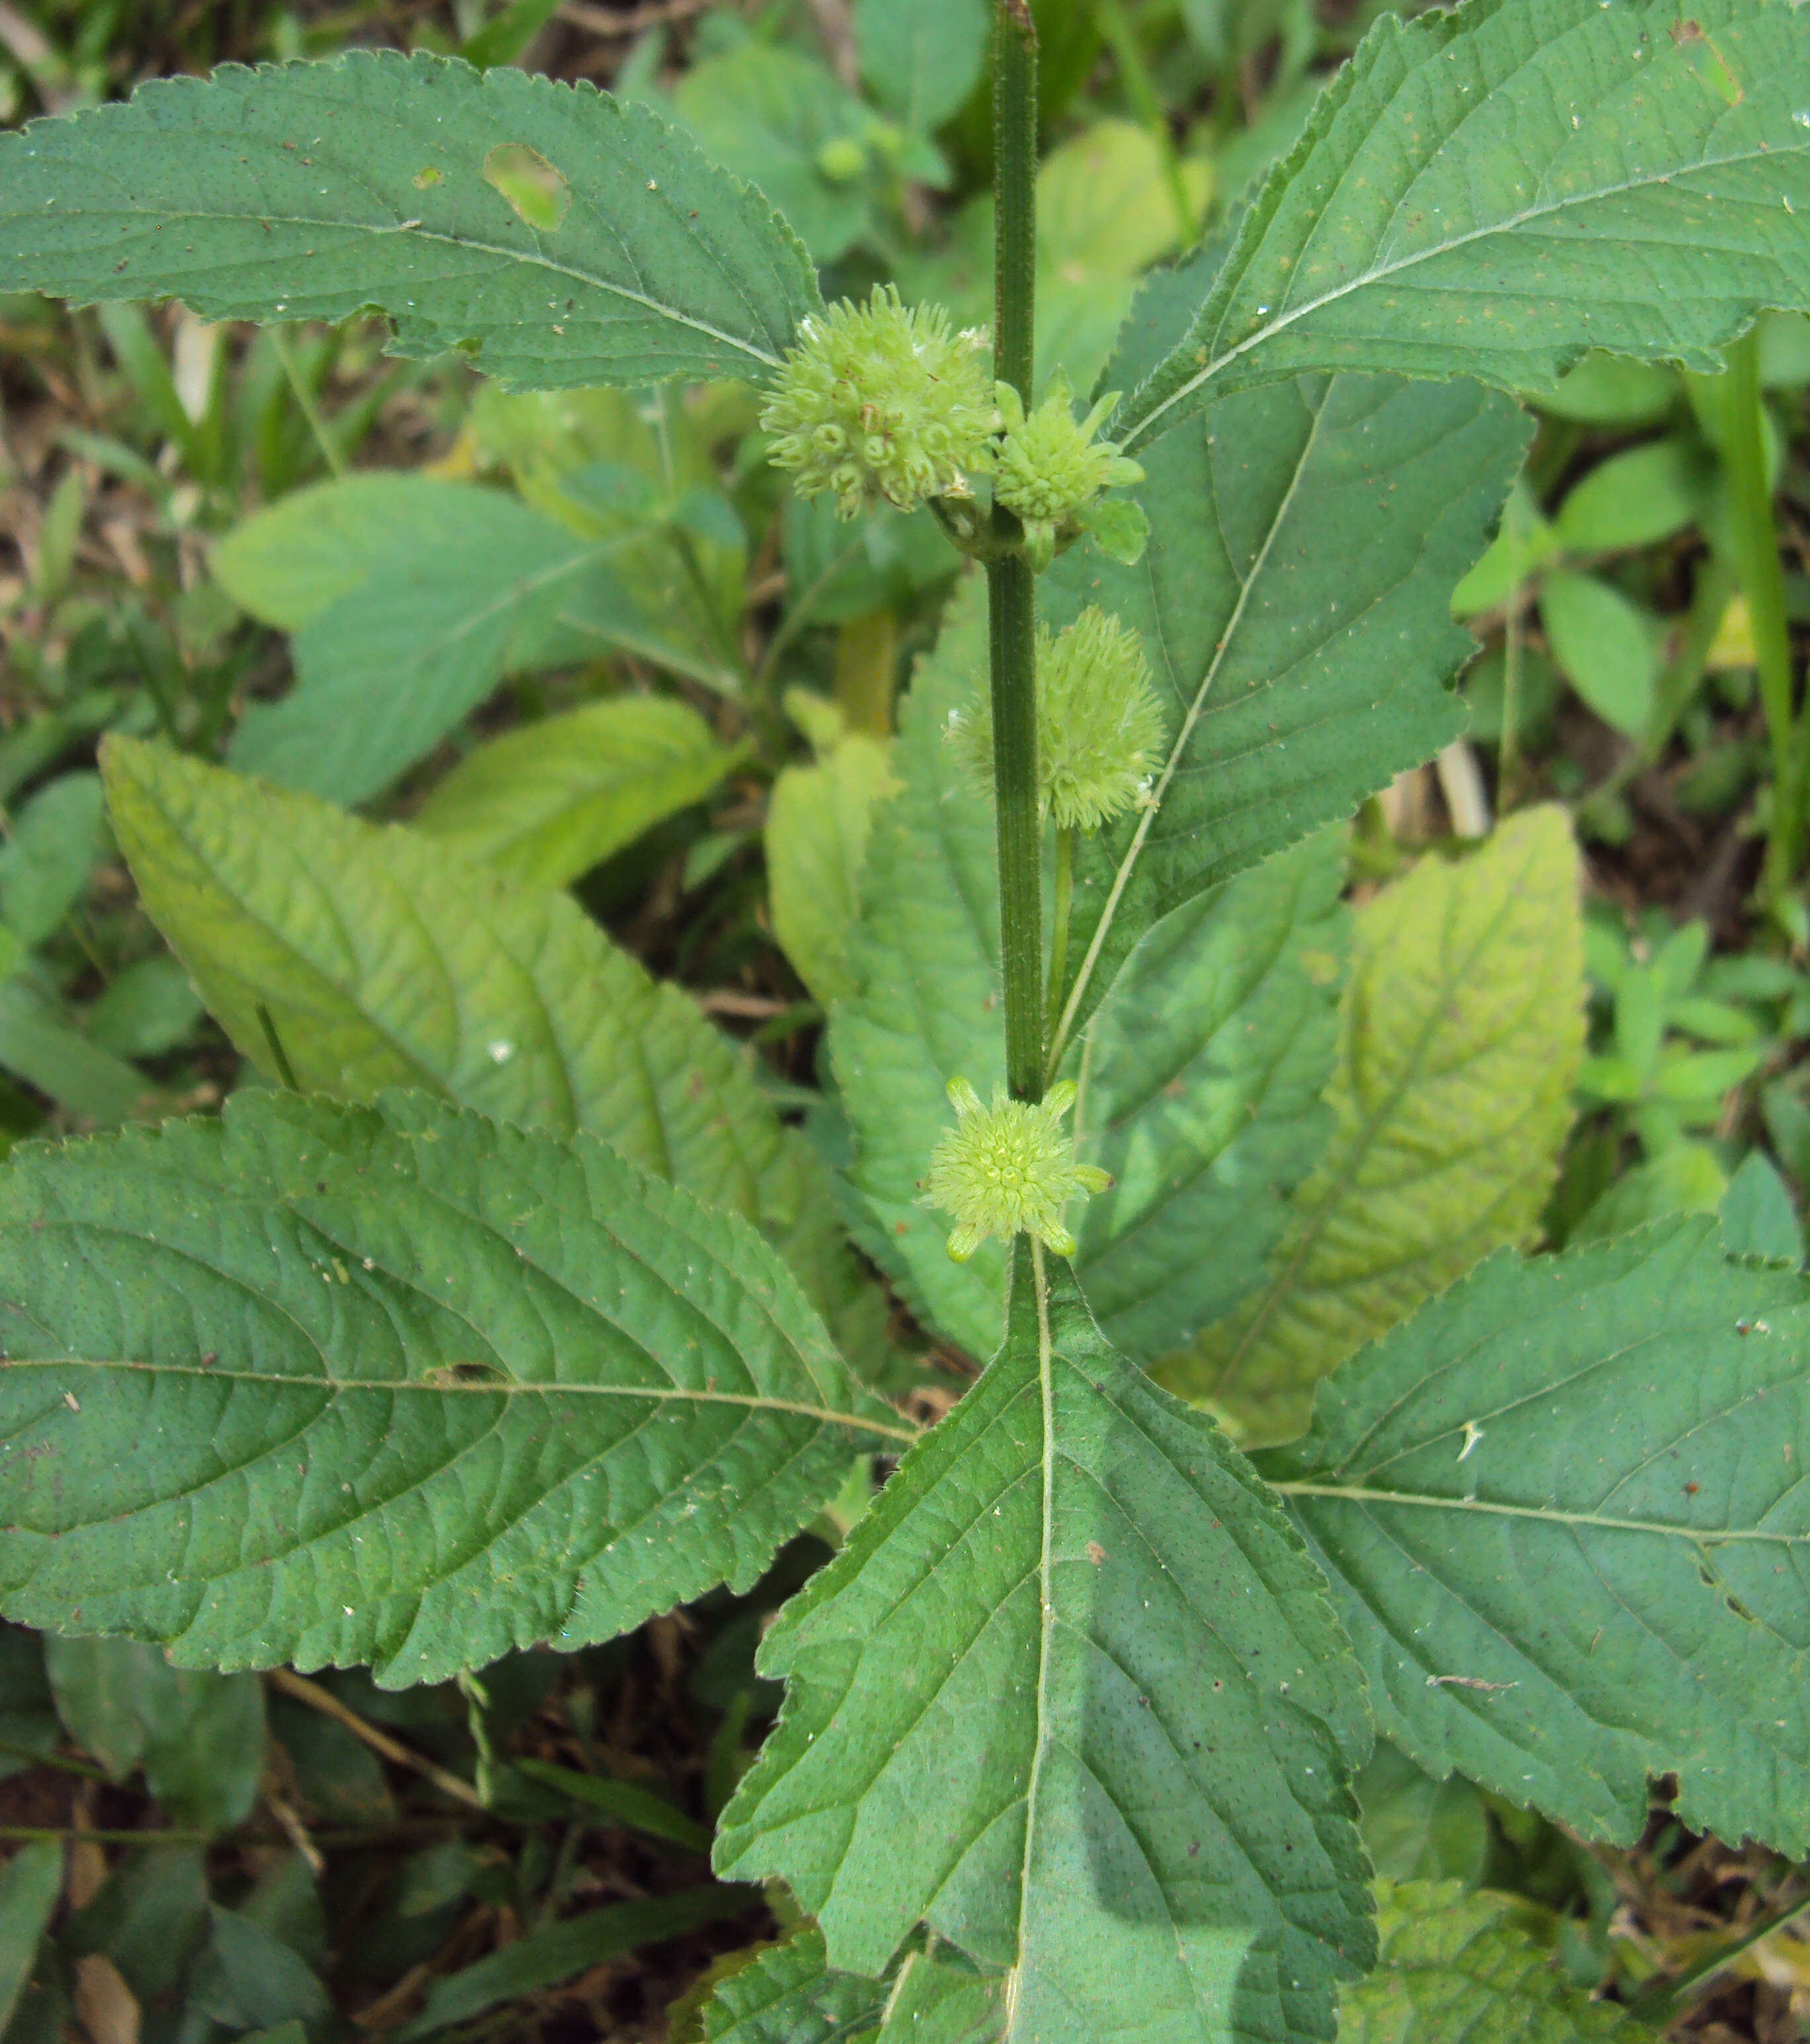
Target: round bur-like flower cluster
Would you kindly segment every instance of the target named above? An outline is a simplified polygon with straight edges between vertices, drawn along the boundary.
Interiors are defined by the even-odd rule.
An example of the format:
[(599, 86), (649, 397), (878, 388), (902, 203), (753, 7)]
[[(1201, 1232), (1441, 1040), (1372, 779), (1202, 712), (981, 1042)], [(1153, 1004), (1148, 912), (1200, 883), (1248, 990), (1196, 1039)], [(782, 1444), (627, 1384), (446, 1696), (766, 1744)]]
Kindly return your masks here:
[(794, 473), (794, 486), (802, 497), (834, 491), (840, 515), (848, 519), (883, 498), (902, 510), (915, 509), (931, 496), (967, 494), (967, 472), (989, 468), (997, 415), (979, 354), (985, 338), (974, 332), (953, 333), (941, 308), (903, 305), (892, 286), (876, 286), (866, 306), (845, 301), (801, 323), (799, 343), (788, 352), (760, 417), (772, 439), (768, 458)]
[[(1058, 636), (1038, 628), (1036, 663), (1039, 788), (1042, 807), (1059, 827), (1094, 830), (1136, 804), (1162, 751), (1165, 724), (1137, 633), (1096, 607), (1089, 607)], [(947, 736), (958, 746), (965, 769), (978, 789), (990, 792), (993, 784), (990, 700), (983, 693), (950, 717)]]
[(1040, 571), (1053, 558), (1059, 540), (1073, 538), (1075, 516), (1104, 490), (1142, 480), (1144, 471), (1111, 443), (1094, 441), (1094, 433), (1119, 401), (1116, 392), (1104, 396), (1078, 424), (1072, 416), (1072, 393), (1065, 373), (1057, 371), (1045, 401), (1028, 415), (1018, 392), (1006, 383), (996, 386), (996, 397), (1005, 433), (995, 459), (994, 498), (1016, 514), (1024, 529), (1027, 554)]
[(1059, 1124), (1076, 1099), (1076, 1088), (1067, 1082), (1059, 1082), (1037, 1104), (1012, 1100), (996, 1087), (991, 1107), (985, 1107), (968, 1082), (955, 1078), (947, 1086), (958, 1122), (940, 1139), (932, 1153), (920, 1204), (947, 1212), (954, 1219), (947, 1247), (952, 1261), (964, 1262), (990, 1235), (1008, 1239), (1021, 1231), (1028, 1232), (1059, 1256), (1073, 1256), (1077, 1245), (1062, 1220), (1062, 1206), (1069, 1198), (1105, 1190), (1113, 1181), (1103, 1170), (1077, 1162)]

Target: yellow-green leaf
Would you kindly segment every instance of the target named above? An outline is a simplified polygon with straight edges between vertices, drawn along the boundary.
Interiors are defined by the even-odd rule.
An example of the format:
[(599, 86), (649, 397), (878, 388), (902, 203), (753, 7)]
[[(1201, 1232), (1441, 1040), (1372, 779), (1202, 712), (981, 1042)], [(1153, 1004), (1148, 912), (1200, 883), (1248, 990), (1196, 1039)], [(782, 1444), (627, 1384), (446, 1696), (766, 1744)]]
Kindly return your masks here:
[(563, 886), (661, 820), (702, 799), (736, 763), (739, 754), (718, 742), (701, 717), (685, 703), (654, 697), (624, 697), (598, 702), (511, 731), (471, 753), (440, 782), (412, 820), (415, 827), (519, 879), (550, 886)]
[(1289, 1228), (1272, 1258), (1270, 1283), (1239, 1314), (1213, 1330), (1175, 1375), (1184, 1389), (1216, 1397), (1255, 1437), (1274, 1440), (1299, 1431), (1316, 1379), (1499, 1246), (1525, 1238), (1543, 1203), (1570, 1116), (1570, 1088), (1583, 1049), (1583, 977), (1578, 858), (1563, 811), (1542, 806), (1508, 820), (1480, 853), (1455, 864), (1431, 856), (1360, 912), (1353, 969), (1343, 1006), (1339, 1058), (1327, 1093), (1337, 1128), (1321, 1165), (1296, 1193)]
[(825, 1002), (855, 993), (858, 984), (847, 962), (848, 940), (859, 913), (858, 889), (875, 804), (898, 786), (888, 766), (889, 746), (865, 734), (849, 732), (834, 741), (814, 765), (790, 766), (779, 775), (772, 794), (764, 832), (774, 931), (791, 962), (816, 999)]

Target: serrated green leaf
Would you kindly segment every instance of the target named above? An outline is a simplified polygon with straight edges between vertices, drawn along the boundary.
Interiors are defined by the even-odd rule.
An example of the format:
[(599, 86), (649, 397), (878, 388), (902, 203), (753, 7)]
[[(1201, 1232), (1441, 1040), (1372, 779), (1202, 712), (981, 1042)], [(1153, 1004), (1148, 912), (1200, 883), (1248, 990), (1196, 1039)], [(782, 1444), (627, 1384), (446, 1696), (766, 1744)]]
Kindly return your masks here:
[(1344, 1992), (1340, 2007), (1340, 2044), (1586, 2044), (1586, 2040), (1609, 2040), (1609, 2044), (1651, 2044), (1652, 2032), (1615, 2005), (1597, 2002), (1565, 1981), (1549, 1952), (1521, 1926), (1528, 1906), (1508, 1895), (1467, 1892), (1455, 1882), (1385, 1881), (1378, 1884), (1379, 1959), (1375, 1972)]
[(888, 1981), (829, 1969), (821, 1932), (809, 1926), (786, 1938), (719, 1961), (718, 1970), (671, 2011), (674, 2044), (844, 2044), (846, 2039), (868, 2037), (878, 2031), (890, 1987)]
[(1491, 1825), (1478, 1790), (1460, 1776), (1435, 1781), (1388, 1740), (1379, 1740), (1371, 1758), (1354, 1783), (1362, 1814), (1361, 1829), (1368, 1855), (1379, 1874), (1394, 1879), (1454, 1879), (1473, 1887), (1480, 1880), (1492, 1842)]
[(702, 800), (742, 756), (718, 741), (696, 710), (672, 698), (628, 695), (538, 720), (491, 740), (470, 754), (440, 782), (410, 819), (413, 828), (522, 881), (546, 886), (563, 886), (636, 839), (653, 824)]
[[(776, 365), (801, 317), (821, 304), (805, 252), (764, 201), (704, 159), (650, 110), (503, 67), (485, 73), (429, 55), (359, 50), (327, 63), (218, 70), (209, 81), (182, 77), (143, 86), (130, 102), (38, 123), (0, 141), (0, 290), (37, 289), (83, 302), (179, 296), (205, 319), (338, 319), (375, 305), (393, 320), (394, 352), (421, 359), (470, 346), (483, 369), (512, 384), (548, 388), (765, 374)], [(486, 171), (497, 150), (533, 150), (567, 189), (559, 227), (547, 232), (525, 221)]]
[[(1079, 1274), (1109, 1338), (1143, 1359), (1179, 1345), (1238, 1302), (1285, 1224), (1284, 1192), (1310, 1170), (1327, 1131), (1316, 1100), (1333, 1055), (1333, 1005), (1343, 947), (1341, 846), (1328, 837), (1294, 849), (1175, 911), (1153, 930), (1093, 1022), (1089, 1044), (1068, 1068), (1086, 1078), (1075, 1122), (1083, 1157), (1113, 1173), (1116, 1186), (1074, 1211)], [(992, 804), (970, 788), (943, 732), (949, 711), (969, 701), (982, 667), (983, 622), (970, 582), (902, 705), (893, 762), (905, 789), (878, 811), (863, 881), (863, 924), (851, 952), (859, 993), (832, 1012), (832, 1055), (858, 1151), (851, 1179), (863, 1200), (866, 1243), (926, 1317), (977, 1355), (1001, 1339), (1005, 1255), (992, 1243), (959, 1266), (945, 1253), (948, 1221), (917, 1203), (931, 1147), (951, 1118), (945, 1084), (959, 1076), (986, 1092), (1005, 1075), (999, 1016), (997, 885)]]
[(1342, 1004), (1339, 1057), (1327, 1094), (1335, 1130), (1312, 1177), (1296, 1191), (1288, 1231), (1271, 1254), (1270, 1282), (1165, 1379), (1228, 1408), (1256, 1439), (1287, 1439), (1305, 1424), (1314, 1382), (1365, 1341), (1379, 1335), (1495, 1248), (1525, 1238), (1543, 1207), (1572, 1117), (1571, 1088), (1583, 1051), (1585, 1024), (1578, 860), (1565, 811), (1543, 806), (1509, 817), (1479, 852), (1457, 864), (1430, 856), (1359, 912), (1351, 976)]
[(1547, 388), (1589, 348), (1719, 368), (1719, 350), (1765, 307), (1810, 304), (1810, 133), (1798, 116), (1810, 102), (1810, 58), (1795, 10), (1782, 0), (1717, 0), (1684, 26), (1668, 0), (1474, 0), (1453, 10), (1380, 21), (1320, 97), (1302, 139), (1257, 192), (1210, 290), (1175, 348), (1123, 403), (1110, 431), (1136, 450), (1218, 395), (1304, 371), (1366, 369), (1428, 376), (1471, 375), (1520, 390)]
[(239, 1049), (273, 1077), (279, 1076), (259, 1009), (266, 1011), (302, 1086), (363, 1101), (388, 1085), (423, 1088), (503, 1121), (564, 1135), (582, 1130), (710, 1204), (747, 1215), (780, 1247), (853, 1354), (871, 1332), (878, 1307), (841, 1244), (824, 1170), (800, 1135), (785, 1128), (732, 1047), (678, 989), (655, 982), (564, 894), (514, 883), (407, 829), (369, 825), (304, 795), (282, 793), (157, 747), (114, 738), (103, 762), (115, 828), (146, 905)]
[(441, 1679), (520, 1646), (598, 1640), (724, 1580), (745, 1589), (841, 1481), (859, 1440), (910, 1438), (884, 1407), (859, 1392), (785, 1267), (738, 1217), (713, 1212), (583, 1136), (562, 1143), (398, 1093), (376, 1112), (275, 1093), (232, 1100), (225, 1119), (16, 1155), (0, 1178), (0, 1588), (6, 1608), (45, 1630), (125, 1632), (163, 1642), (183, 1667), (371, 1663), (386, 1685)]
[(856, 989), (847, 952), (859, 913), (858, 891), (876, 804), (896, 790), (886, 744), (863, 733), (847, 733), (831, 744), (816, 763), (786, 767), (774, 783), (763, 831), (774, 933), (813, 997), (824, 1003), (845, 997)]
[(1301, 1441), (1259, 1457), (1320, 1559), (1369, 1677), (1380, 1728), (1435, 1775), (1454, 1769), (1588, 1836), (1631, 1841), (1647, 1818), (1648, 1777), (1675, 1771), (1681, 1820), (1731, 1839), (1752, 1835), (1796, 1856), (1810, 1845), (1810, 1697), (1803, 1642), (1810, 1632), (1810, 1504), (1802, 1473), (1809, 1450), (1805, 1285), (1795, 1273), (1723, 1261), (1713, 1220), (1680, 1219), (1602, 1246), (1525, 1263), (1507, 1251), (1339, 1370), (1320, 1390), (1312, 1431)]
[(1431, 756), (1462, 728), (1463, 709), (1444, 682), (1474, 651), (1474, 640), (1449, 617), (1451, 589), (1481, 551), (1524, 448), (1527, 425), (1512, 405), (1474, 386), (1345, 378), (1289, 384), (1237, 398), (1166, 436), (1143, 456), (1148, 478), (1136, 493), (1152, 526), (1147, 551), (1129, 569), (1078, 548), (1063, 557), (1041, 586), (1053, 626), (1095, 602), (1139, 631), (1170, 725), (1167, 747), (1152, 790), (1158, 804), (1085, 841), (1079, 859), (1063, 1039), (1072, 1039), (1135, 942), (1158, 916), (1351, 810), (1401, 769)]
[(1028, 2044), (1136, 2037), (1150, 2044), (1332, 2037), (1334, 1981), (1370, 1960), (1370, 1924), (1347, 1772), (1368, 1744), (1359, 1685), (1315, 1577), (1267, 1496), (1210, 1422), (1167, 1397), (1104, 1343), (1063, 1266), (1040, 1314), (1029, 1247), (1020, 1243), (1009, 1341), (976, 1387), (908, 1456), (835, 1559), (782, 1613), (763, 1640), (759, 1666), (790, 1685), (778, 1725), (721, 1820), (717, 1857), (725, 1875), (781, 1874), (820, 1923), (832, 1965), (878, 1973), (920, 1919), (983, 1965), (1013, 1969), (1008, 2034)]

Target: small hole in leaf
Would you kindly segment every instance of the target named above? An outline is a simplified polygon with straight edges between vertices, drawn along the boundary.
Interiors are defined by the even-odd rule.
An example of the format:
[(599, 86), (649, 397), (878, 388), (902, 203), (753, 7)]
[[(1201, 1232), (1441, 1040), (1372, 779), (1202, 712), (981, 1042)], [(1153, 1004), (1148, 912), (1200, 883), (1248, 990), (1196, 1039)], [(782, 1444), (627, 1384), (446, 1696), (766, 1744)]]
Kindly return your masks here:
[(570, 202), (567, 180), (547, 159), (526, 144), (510, 144), (494, 147), (484, 159), (483, 174), (486, 181), (501, 194), (523, 222), (540, 232), (551, 232), (559, 226)]
[(410, 182), (417, 190), (425, 190), (441, 182), (442, 173), (436, 167), (430, 165), (423, 167)]

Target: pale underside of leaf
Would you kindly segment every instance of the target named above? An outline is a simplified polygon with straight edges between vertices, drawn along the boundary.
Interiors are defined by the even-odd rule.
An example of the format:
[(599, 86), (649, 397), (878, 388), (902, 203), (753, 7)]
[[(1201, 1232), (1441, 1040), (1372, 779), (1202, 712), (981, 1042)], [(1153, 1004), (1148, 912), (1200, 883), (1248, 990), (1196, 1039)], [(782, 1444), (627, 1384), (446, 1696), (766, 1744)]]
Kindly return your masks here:
[(1293, 374), (1347, 369), (1479, 377), (1520, 390), (1544, 387), (1590, 347), (1716, 369), (1718, 350), (1766, 306), (1810, 304), (1810, 60), (1797, 10), (1781, 0), (1720, 0), (1683, 21), (1673, 5), (1594, 0), (1475, 0), (1452, 11), (1381, 21), (1322, 96), (1301, 140), (1260, 189), (1189, 329), (1120, 407), (1112, 430), (1132, 448), (1142, 448), (1217, 395)]
[(984, 1965), (1012, 1969), (1007, 2035), (1043, 2044), (1135, 2038), (1144, 2043), (1331, 2038), (1335, 1981), (1370, 1958), (1366, 1897), (1346, 1772), (1367, 1743), (1360, 1688), (1313, 1574), (1268, 1497), (1211, 1424), (1168, 1398), (1105, 1345), (1065, 1270), (1040, 1312), (1029, 1250), (1020, 1247), (1009, 1342), (974, 1390), (905, 1460), (838, 1557), (784, 1612), (762, 1646), (761, 1667), (790, 1681), (782, 1720), (723, 1819), (717, 1857), (724, 1874), (781, 1873), (822, 1926), (833, 1966), (877, 1974), (920, 1919)]
[(279, 1077), (266, 1016), (301, 1086), (363, 1101), (388, 1085), (422, 1088), (501, 1120), (563, 1135), (583, 1131), (707, 1202), (755, 1219), (789, 1257), (845, 1341), (871, 1335), (875, 1312), (840, 1242), (823, 1169), (801, 1137), (785, 1129), (730, 1046), (677, 989), (655, 982), (564, 894), (514, 883), (409, 830), (367, 824), (307, 796), (283, 793), (155, 747), (113, 740), (104, 761), (113, 827), (148, 912), (188, 968), (209, 1009), (243, 1052), (273, 1078)]
[(1566, 813), (1546, 806), (1509, 818), (1483, 849), (1456, 864), (1430, 857), (1359, 912), (1353, 968), (1342, 1005), (1340, 1052), (1328, 1094), (1336, 1129), (1312, 1176), (1295, 1192), (1289, 1231), (1274, 1253), (1270, 1283), (1165, 1378), (1174, 1389), (1208, 1394), (1253, 1439), (1289, 1439), (1307, 1424), (1312, 1384), (1364, 1341), (1378, 1336), (1494, 1249), (1520, 1242), (1538, 1219), (1571, 1117), (1570, 1090), (1584, 1049), (1584, 991), (1578, 859)]
[(1138, 496), (1152, 528), (1143, 560), (1128, 568), (1080, 548), (1060, 559), (1043, 585), (1052, 626), (1095, 603), (1138, 631), (1170, 728), (1147, 806), (1084, 842), (1079, 859), (1066, 993), (1054, 1058), (1065, 1053), (1138, 939), (1157, 917), (1352, 809), (1401, 769), (1431, 756), (1462, 728), (1463, 708), (1444, 685), (1475, 647), (1449, 616), (1450, 590), (1481, 551), (1526, 445), (1527, 425), (1512, 403), (1469, 383), (1414, 384), (1384, 378), (1304, 378), (1219, 403), (1150, 448)]
[(235, 1100), (225, 1118), (28, 1154), (0, 1176), (0, 1586), (9, 1614), (44, 1628), (156, 1639), (186, 1666), (370, 1662), (386, 1684), (437, 1679), (542, 1640), (575, 1646), (623, 1629), (724, 1579), (745, 1588), (841, 1480), (856, 1444), (909, 1440), (911, 1430), (855, 1387), (786, 1269), (744, 1224), (636, 1170), (598, 1143), (523, 1134), (411, 1095), (386, 1094), (380, 1112), (273, 1093)]
[[(428, 55), (356, 50), (329, 63), (221, 69), (211, 79), (152, 82), (133, 98), (0, 137), (0, 289), (39, 289), (81, 301), (179, 296), (204, 318), (337, 320), (373, 305), (390, 315), (400, 354), (425, 359), (457, 346), (475, 347), (480, 366), (511, 384), (548, 388), (767, 374), (820, 299), (802, 245), (759, 194), (713, 165), (650, 110), (500, 66), (485, 72)], [(494, 181), (497, 151), (532, 150), (565, 194), (556, 225), (532, 225)]]
[[(1310, 1169), (1327, 1132), (1316, 1097), (1332, 1062), (1334, 997), (1343, 945), (1341, 844), (1328, 836), (1186, 904), (1151, 932), (1068, 1067), (1082, 1084), (1073, 1124), (1080, 1155), (1113, 1175), (1114, 1189), (1070, 1211), (1080, 1244), (1076, 1267), (1109, 1338), (1143, 1360), (1186, 1343), (1255, 1283), (1285, 1220), (1282, 1194)], [(879, 806), (862, 884), (863, 918), (850, 954), (858, 992), (832, 1010), (832, 1052), (858, 1153), (851, 1178), (862, 1200), (864, 1239), (928, 1320), (977, 1355), (989, 1353), (1001, 1337), (1005, 1251), (992, 1242), (961, 1266), (945, 1253), (949, 1220), (919, 1204), (917, 1189), (932, 1145), (951, 1118), (946, 1083), (963, 1077), (987, 1094), (1004, 1076), (998, 1004), (998, 898), (991, 803), (968, 786), (943, 722), (974, 695), (982, 623), (970, 584), (904, 701), (893, 760), (904, 790)]]
[(1380, 1727), (1433, 1773), (1463, 1773), (1588, 1835), (1631, 1840), (1646, 1818), (1648, 1777), (1675, 1772), (1682, 1820), (1732, 1840), (1751, 1835), (1796, 1854), (1810, 1845), (1810, 1313), (1797, 1274), (1722, 1260), (1713, 1220), (1691, 1216), (1562, 1258), (1524, 1262), (1504, 1251), (1323, 1384), (1309, 1435), (1260, 1458), (1325, 1568), (1369, 1677)]

